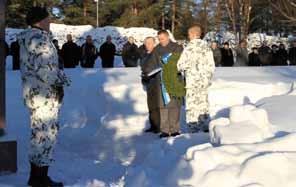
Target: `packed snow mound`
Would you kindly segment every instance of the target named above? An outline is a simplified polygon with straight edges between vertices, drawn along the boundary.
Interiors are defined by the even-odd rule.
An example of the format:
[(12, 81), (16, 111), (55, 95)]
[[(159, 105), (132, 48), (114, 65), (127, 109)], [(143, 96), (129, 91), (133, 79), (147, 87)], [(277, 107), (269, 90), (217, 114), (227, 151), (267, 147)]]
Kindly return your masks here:
[[(186, 164), (180, 164), (177, 171), (184, 171), (184, 167), (191, 168), (191, 177), (186, 180), (180, 180), (179, 185), (184, 186), (213, 187), (217, 186), (222, 187), (244, 187), (248, 186), (273, 187), (283, 186), (288, 187), (292, 187), (296, 185), (295, 173), (296, 165), (296, 147), (294, 142), (296, 139), (296, 134), (290, 134), (283, 137), (270, 140), (257, 144), (243, 144), (227, 145), (219, 147), (214, 147), (208, 144), (208, 146), (201, 145), (192, 147), (188, 150), (185, 156)], [(176, 178), (178, 174), (177, 172), (171, 176)]]
[(211, 143), (218, 145), (225, 144), (248, 143), (253, 143), (262, 142), (268, 138), (270, 138), (274, 136), (273, 130), (271, 125), (269, 121), (267, 112), (263, 109), (259, 109), (252, 105), (245, 105), (243, 106), (235, 106), (230, 109), (230, 114), (229, 118), (220, 118), (211, 122), (209, 127), (210, 131)]
[[(66, 34), (72, 34), (74, 40), (78, 45), (82, 45), (85, 41), (86, 36), (88, 35), (92, 36), (95, 45), (98, 49), (106, 40), (106, 38), (109, 34), (112, 38), (113, 42), (116, 46), (118, 52), (120, 52), (123, 46), (127, 41), (128, 37), (132, 36), (135, 38), (135, 42), (138, 46), (142, 45), (146, 37), (156, 37), (158, 31), (154, 29), (150, 28), (138, 27), (126, 28), (120, 27), (110, 26), (95, 28), (89, 25), (81, 26), (75, 26), (60, 24), (55, 24), (51, 23), (50, 28), (54, 38), (58, 40), (60, 45), (66, 42)], [(6, 28), (6, 40), (9, 44), (15, 40), (17, 34), (23, 30), (21, 29), (16, 29)], [(173, 35), (169, 32), (172, 40), (175, 41)]]

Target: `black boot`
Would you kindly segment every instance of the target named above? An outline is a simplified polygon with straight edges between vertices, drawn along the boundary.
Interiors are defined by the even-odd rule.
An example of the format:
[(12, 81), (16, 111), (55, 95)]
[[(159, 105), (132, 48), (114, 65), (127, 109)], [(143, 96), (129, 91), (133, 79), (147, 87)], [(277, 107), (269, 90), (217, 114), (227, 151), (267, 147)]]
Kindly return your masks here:
[(43, 168), (42, 166), (43, 173), (44, 171), (43, 177), (44, 175), (44, 181), (46, 185), (46, 186), (51, 187), (62, 187), (64, 186), (62, 182), (57, 182), (52, 180), (48, 175), (48, 171), (49, 167), (48, 166), (44, 166)]
[(162, 132), (159, 136), (161, 138), (166, 138), (170, 136), (168, 133), (166, 133)]
[(43, 179), (42, 174), (42, 172), (41, 167), (36, 166), (36, 165), (32, 163), (30, 164), (31, 166), (30, 176), (29, 178), (28, 185), (32, 187), (45, 187), (44, 183), (43, 185), (42, 177)]

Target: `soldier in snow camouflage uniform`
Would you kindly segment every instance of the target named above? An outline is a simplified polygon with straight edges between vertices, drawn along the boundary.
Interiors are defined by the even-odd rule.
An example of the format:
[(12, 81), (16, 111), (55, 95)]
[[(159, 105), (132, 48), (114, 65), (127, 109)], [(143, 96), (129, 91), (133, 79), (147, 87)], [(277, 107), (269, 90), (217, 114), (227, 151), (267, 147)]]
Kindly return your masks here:
[(20, 48), (21, 72), (23, 87), (23, 93), (24, 101), (30, 112), (31, 124), (31, 146), (29, 158), (31, 165), (31, 172), (28, 184), (31, 186), (63, 186), (63, 184), (54, 182), (47, 176), (48, 168), (51, 164), (53, 160), (52, 155), (59, 128), (58, 121), (58, 115), (63, 96), (63, 88), (65, 85), (69, 85), (69, 81), (63, 72), (59, 68), (59, 64), (57, 51), (52, 42), (52, 38), (49, 31), (49, 25), (48, 14), (45, 8), (35, 7), (28, 13), (27, 18), (28, 24), (33, 27), (21, 33), (18, 37)]
[(201, 33), (201, 28), (198, 26), (194, 26), (189, 29), (188, 33), (190, 41), (188, 45), (184, 50), (178, 62), (177, 68), (180, 72), (184, 73), (186, 80), (186, 119), (190, 129), (193, 133), (200, 130), (207, 131), (209, 119), (208, 87), (210, 86), (211, 79), (213, 75), (215, 67), (215, 64), (212, 51), (206, 42), (200, 39)]

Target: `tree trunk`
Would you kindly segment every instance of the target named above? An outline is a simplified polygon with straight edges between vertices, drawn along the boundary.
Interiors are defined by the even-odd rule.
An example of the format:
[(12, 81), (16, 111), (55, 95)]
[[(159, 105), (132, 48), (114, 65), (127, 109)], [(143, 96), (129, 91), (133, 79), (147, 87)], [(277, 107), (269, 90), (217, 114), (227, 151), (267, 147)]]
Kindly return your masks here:
[(215, 17), (216, 31), (216, 32), (220, 32), (221, 28), (221, 22), (222, 16), (221, 11), (222, 13), (221, 8), (221, 0), (217, 0), (216, 14)]
[(175, 31), (176, 16), (176, 0), (173, 0), (172, 3), (172, 20), (171, 31), (173, 35)]

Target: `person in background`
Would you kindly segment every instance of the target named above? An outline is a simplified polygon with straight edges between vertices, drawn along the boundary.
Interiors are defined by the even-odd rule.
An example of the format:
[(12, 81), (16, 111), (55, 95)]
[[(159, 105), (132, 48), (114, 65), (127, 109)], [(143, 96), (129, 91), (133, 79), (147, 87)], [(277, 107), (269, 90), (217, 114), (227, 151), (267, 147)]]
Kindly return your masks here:
[(280, 66), (287, 66), (288, 64), (288, 51), (286, 49), (284, 44), (280, 44), (279, 47), (278, 51), (277, 52), (277, 65)]
[(253, 47), (252, 50), (252, 51), (249, 55), (248, 60), (249, 58), (248, 66), (261, 66), (261, 64), (259, 56), (258, 49), (257, 47)]
[(241, 40), (239, 44), (239, 46), (236, 50), (236, 55), (237, 53), (236, 60), (236, 65), (239, 66), (247, 66), (248, 64), (248, 55), (247, 42), (245, 40)]
[(64, 63), (62, 57), (61, 48), (60, 50), (59, 44), (57, 39), (55, 39), (52, 41), (57, 51), (59, 58), (59, 67), (60, 69), (64, 69)]
[(141, 63), (142, 61), (142, 60), (146, 55), (147, 53), (145, 45), (145, 41), (147, 38), (144, 40), (144, 44), (141, 45), (138, 49), (139, 56), (140, 60)]
[(8, 55), (9, 57), (10, 51), (9, 46), (5, 40), (4, 45), (5, 49), (4, 53), (5, 59)]
[(128, 41), (123, 47), (122, 52), (122, 59), (125, 66), (126, 67), (136, 67), (138, 66), (138, 62), (139, 56), (140, 58), (138, 46), (134, 43), (135, 41), (136, 40), (132, 37), (130, 37), (129, 36)]
[(221, 66), (221, 64), (222, 56), (221, 51), (218, 45), (218, 43), (219, 42), (215, 41), (211, 43), (211, 48), (214, 56), (215, 64), (216, 67)]
[(145, 49), (145, 53), (143, 53), (142, 59), (140, 64), (142, 71), (142, 82), (146, 89), (147, 95), (147, 103), (149, 112), (149, 116), (150, 128), (144, 131), (147, 132), (157, 133), (161, 130), (159, 130), (160, 124), (160, 114), (158, 101), (159, 97), (155, 97), (155, 96), (160, 94), (160, 87), (159, 85), (161, 84), (160, 80), (159, 75), (156, 74), (152, 76), (148, 76), (149, 73), (158, 66), (153, 60), (153, 52), (156, 43), (154, 38), (152, 37), (147, 37), (144, 42)]
[(226, 42), (223, 44), (223, 48), (221, 49), (222, 59), (221, 63), (223, 67), (232, 67), (234, 64), (234, 58), (233, 53), (229, 46), (229, 44), (230, 43)]
[(80, 51), (80, 47), (75, 43), (73, 41), (72, 36), (73, 35), (69, 34), (67, 36), (67, 42), (63, 44), (61, 51), (61, 56), (63, 60), (64, 64), (64, 68), (75, 68), (79, 63), (79, 61), (81, 57)]
[(95, 62), (98, 56), (97, 50), (94, 44), (93, 43), (92, 37), (89, 34), (86, 38), (86, 42), (81, 46), (81, 67), (84, 68), (94, 68)]
[(116, 52), (116, 47), (112, 42), (112, 37), (107, 35), (106, 42), (101, 45), (99, 54), (101, 58), (102, 62), (102, 67), (105, 68), (113, 68), (114, 66), (114, 60)]
[(12, 54), (13, 62), (13, 70), (19, 70), (20, 68), (20, 48), (19, 43), (17, 40), (11, 43), (10, 51), (11, 56)]
[(268, 45), (267, 47), (267, 41), (264, 41), (262, 45), (258, 50), (259, 54), (259, 56), (262, 66), (266, 66), (271, 65), (272, 59), (272, 51)]
[[(180, 134), (180, 117), (182, 102), (182, 100), (172, 97), (169, 103), (165, 104), (161, 89), (161, 84), (158, 84), (158, 88), (156, 93), (154, 96), (157, 102), (157, 107), (160, 113), (160, 127), (157, 127), (157, 131), (161, 131), (160, 138), (172, 136), (176, 136)], [(153, 57), (152, 62), (154, 68), (158, 67), (162, 67), (162, 61), (163, 57), (171, 53), (177, 53), (181, 54), (183, 50), (182, 46), (175, 43), (170, 40), (169, 34), (166, 30), (162, 30), (158, 32), (158, 36), (159, 44), (155, 48), (153, 52)], [(155, 78), (159, 82), (161, 82), (161, 77), (159, 72)], [(146, 72), (150, 72), (148, 69)]]
[(48, 171), (54, 160), (53, 155), (54, 148), (56, 143), (59, 129), (59, 125), (58, 118), (64, 95), (64, 86), (69, 86), (70, 81), (66, 76), (63, 71), (59, 69), (57, 51), (52, 42), (52, 37), (49, 29), (50, 23), (49, 14), (45, 8), (39, 7), (32, 7), (28, 12), (26, 18), (27, 24), (32, 26), (18, 35), (18, 39), (20, 47), (20, 69), (22, 81), (24, 103), (28, 108), (30, 113), (31, 125), (30, 149), (29, 158), (31, 169), (28, 185), (34, 187), (62, 187), (63, 183), (53, 181), (48, 175)]
[(278, 64), (278, 52), (277, 54), (278, 50), (278, 46), (274, 44), (271, 46), (271, 56), (272, 54), (271, 63), (272, 66), (277, 66)]
[(291, 47), (289, 49), (289, 56), (288, 54), (289, 58), (288, 56), (289, 62), (289, 64), (292, 65), (296, 65), (296, 39), (294, 42), (293, 40)]
[(212, 50), (208, 46), (207, 42), (201, 39), (202, 31), (201, 26), (192, 26), (188, 31), (188, 36), (190, 40), (189, 44), (185, 48), (179, 60), (177, 65), (178, 71), (185, 75), (186, 83), (186, 120), (190, 130), (193, 134), (201, 131), (205, 132), (209, 132), (209, 124), (210, 120), (209, 109), (208, 93), (208, 89), (211, 84), (211, 80), (213, 76), (215, 68), (215, 63), (213, 54)]

